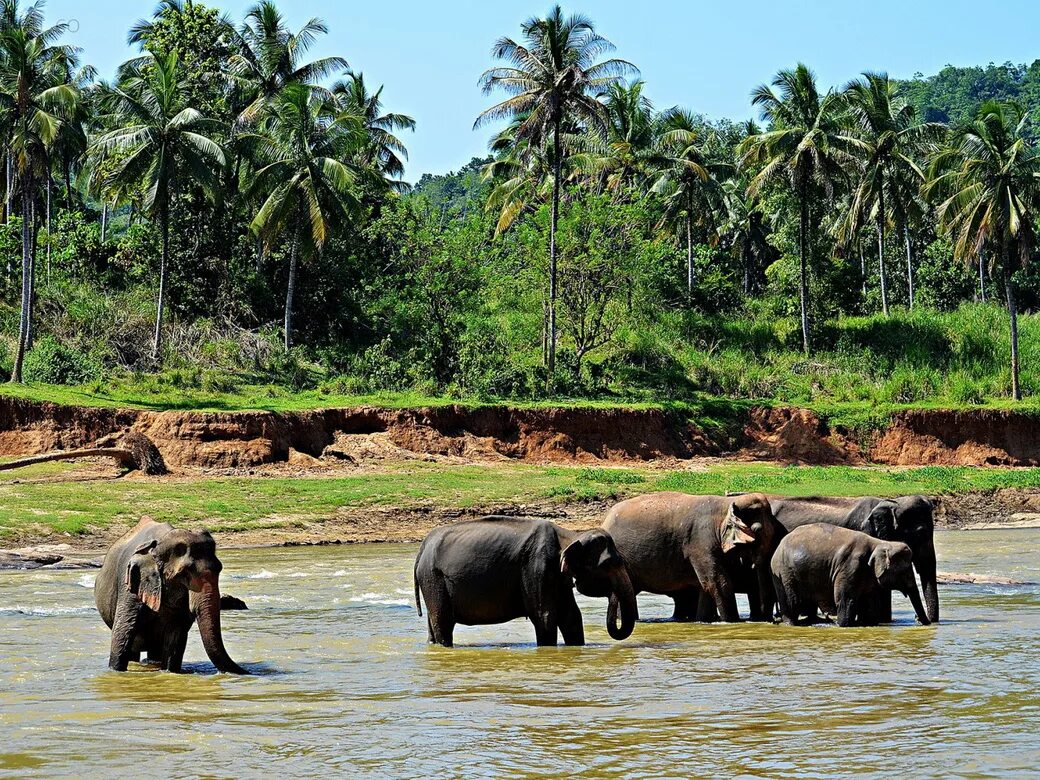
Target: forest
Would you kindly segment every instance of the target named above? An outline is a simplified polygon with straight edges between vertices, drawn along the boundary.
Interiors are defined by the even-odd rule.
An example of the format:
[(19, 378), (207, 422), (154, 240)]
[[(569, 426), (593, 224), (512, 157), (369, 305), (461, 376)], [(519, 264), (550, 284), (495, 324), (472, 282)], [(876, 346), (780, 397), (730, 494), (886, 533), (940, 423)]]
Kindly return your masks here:
[(488, 101), (474, 125), (488, 135), (488, 154), (452, 173), (406, 182), (407, 141), (422, 119), (386, 111), (383, 85), (344, 54), (316, 59), (307, 54), (330, 30), (317, 18), (294, 30), (270, 0), (234, 20), (197, 1), (166, 0), (127, 33), (138, 51), (109, 82), (84, 61), (66, 24), (47, 20), (44, 3), (4, 0), (0, 4), (0, 131), (5, 135), (0, 230), (0, 368), (15, 386), (68, 385), (99, 395), (173, 403), (194, 393), (241, 399), (305, 393), (328, 398), (384, 393), (520, 401), (680, 402), (705, 396), (821, 405), (934, 403), (952, 406), (1002, 402), (1040, 393), (1040, 327), (1031, 314), (1040, 302), (1040, 277), (1034, 265), (1040, 169), (1033, 118), (1040, 101), (1040, 64), (950, 68), (901, 82), (878, 70), (829, 88), (803, 63), (768, 75), (748, 98), (752, 121), (709, 120), (692, 107), (654, 107), (636, 64), (620, 59), (589, 18), (554, 9), (489, 42), (489, 60), (473, 64)]

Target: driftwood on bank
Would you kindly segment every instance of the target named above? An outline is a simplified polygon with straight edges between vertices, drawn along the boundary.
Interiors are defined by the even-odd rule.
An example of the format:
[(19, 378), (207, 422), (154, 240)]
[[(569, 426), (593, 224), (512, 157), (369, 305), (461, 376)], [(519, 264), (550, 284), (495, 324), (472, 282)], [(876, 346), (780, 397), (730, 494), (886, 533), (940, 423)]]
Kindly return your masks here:
[(0, 472), (45, 463), (95, 457), (110, 457), (115, 459), (121, 467), (129, 471), (138, 470), (147, 475), (162, 475), (169, 472), (160, 452), (153, 442), (145, 435), (135, 432), (130, 432), (121, 439), (118, 446), (106, 446), (56, 452), (33, 456), (0, 464)]

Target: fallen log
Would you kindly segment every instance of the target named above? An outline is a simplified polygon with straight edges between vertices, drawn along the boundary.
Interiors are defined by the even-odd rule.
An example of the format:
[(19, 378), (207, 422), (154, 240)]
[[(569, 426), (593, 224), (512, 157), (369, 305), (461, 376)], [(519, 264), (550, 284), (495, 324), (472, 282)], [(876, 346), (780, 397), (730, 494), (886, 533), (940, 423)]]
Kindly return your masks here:
[(0, 464), (0, 471), (6, 471), (43, 463), (63, 461), (94, 457), (112, 457), (124, 468), (129, 471), (139, 470), (148, 475), (161, 475), (169, 472), (157, 447), (147, 436), (136, 432), (131, 432), (121, 439), (120, 446), (107, 446), (55, 452), (28, 457)]

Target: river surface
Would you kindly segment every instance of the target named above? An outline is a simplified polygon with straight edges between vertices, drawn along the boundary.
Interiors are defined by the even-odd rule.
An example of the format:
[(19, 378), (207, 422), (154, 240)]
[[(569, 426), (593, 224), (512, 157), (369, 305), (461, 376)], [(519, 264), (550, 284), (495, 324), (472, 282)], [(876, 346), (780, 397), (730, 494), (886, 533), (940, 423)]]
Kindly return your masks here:
[[(415, 544), (225, 551), (222, 590), (245, 600), (251, 609), (224, 615), (225, 639), (232, 656), (257, 674), (246, 678), (215, 674), (193, 629), (186, 656), (187, 675), (172, 675), (134, 664), (124, 675), (105, 670), (110, 636), (94, 609), (91, 571), (45, 571), (0, 573), (0, 777), (348, 777), (397, 778), (502, 777), (644, 777), (1035, 776), (1040, 764), (1040, 586), (941, 586), (942, 625), (916, 627), (907, 600), (896, 597), (896, 625), (872, 629), (794, 628), (766, 625), (699, 626), (668, 623), (670, 600), (640, 596), (642, 618), (631, 640), (613, 643), (604, 630), (605, 601), (579, 597), (590, 645), (583, 648), (535, 648), (529, 623), (456, 629), (454, 650), (427, 646), (425, 625), (412, 606), (411, 569)], [(1040, 581), (1040, 530), (939, 533), (940, 569)]]

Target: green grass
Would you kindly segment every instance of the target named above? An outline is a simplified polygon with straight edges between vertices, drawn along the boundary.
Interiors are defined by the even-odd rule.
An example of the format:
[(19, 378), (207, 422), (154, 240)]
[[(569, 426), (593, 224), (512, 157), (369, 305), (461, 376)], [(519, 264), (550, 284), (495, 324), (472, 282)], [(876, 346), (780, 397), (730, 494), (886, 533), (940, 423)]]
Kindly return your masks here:
[(215, 531), (294, 526), (336, 518), (350, 519), (350, 509), (439, 507), (452, 508), (485, 508), (542, 501), (615, 500), (642, 493), (663, 490), (717, 494), (729, 491), (757, 491), (787, 495), (878, 495), (958, 493), (1003, 488), (1040, 488), (1040, 469), (990, 470), (967, 467), (877, 468), (831, 467), (787, 467), (755, 463), (722, 463), (701, 471), (669, 471), (531, 466), (522, 464), (455, 466), (423, 463), (396, 465), (385, 473), (329, 478), (222, 478), (164, 481), (133, 479), (76, 482), (0, 483), (0, 539), (61, 533), (81, 534), (134, 524), (143, 514), (178, 524), (205, 525)]

